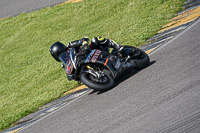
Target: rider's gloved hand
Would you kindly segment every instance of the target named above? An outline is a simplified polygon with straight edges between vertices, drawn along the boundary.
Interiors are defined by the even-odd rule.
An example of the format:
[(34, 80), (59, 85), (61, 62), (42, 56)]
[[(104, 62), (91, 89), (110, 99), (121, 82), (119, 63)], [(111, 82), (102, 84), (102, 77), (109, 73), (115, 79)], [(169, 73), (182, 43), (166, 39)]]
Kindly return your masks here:
[[(82, 45), (87, 44), (89, 43), (89, 38), (87, 37), (85, 37), (79, 40), (79, 44), (82, 44)], [(85, 44), (83, 44), (83, 43), (84, 43)]]
[(84, 45), (89, 44), (87, 43), (89, 42), (85, 41), (81, 44)]
[(89, 38), (87, 37), (82, 38), (85, 40), (83, 41), (87, 41), (89, 44)]

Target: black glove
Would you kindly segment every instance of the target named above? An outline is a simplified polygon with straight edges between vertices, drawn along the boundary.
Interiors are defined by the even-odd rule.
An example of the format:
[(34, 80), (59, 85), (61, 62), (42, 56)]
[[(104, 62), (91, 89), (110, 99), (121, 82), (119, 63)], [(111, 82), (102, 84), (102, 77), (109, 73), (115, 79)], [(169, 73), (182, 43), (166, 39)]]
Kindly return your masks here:
[(81, 44), (85, 45), (83, 44), (88, 44), (89, 42), (89, 38), (87, 37), (85, 37), (79, 40), (79, 44), (83, 45)]

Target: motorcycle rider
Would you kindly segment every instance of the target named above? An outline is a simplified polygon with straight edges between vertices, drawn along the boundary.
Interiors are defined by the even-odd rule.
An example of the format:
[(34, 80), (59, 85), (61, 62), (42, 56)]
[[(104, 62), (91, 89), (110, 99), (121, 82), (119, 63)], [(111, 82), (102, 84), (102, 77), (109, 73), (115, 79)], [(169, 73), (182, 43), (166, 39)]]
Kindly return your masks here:
[[(123, 45), (119, 44), (112, 40), (107, 38), (99, 37), (94, 37), (89, 44), (89, 38), (87, 37), (85, 37), (79, 40), (72, 41), (68, 43), (67, 48), (63, 43), (59, 42), (60, 41), (54, 43), (50, 48), (50, 52), (52, 56), (56, 61), (61, 62), (61, 60), (59, 56), (62, 53), (68, 51), (69, 53), (69, 49), (74, 48), (75, 48), (74, 54), (76, 55), (75, 58), (76, 62), (79, 58), (79, 55), (81, 55), (88, 52), (88, 49), (90, 53), (90, 48), (93, 49), (99, 49), (102, 51), (110, 53), (109, 52), (109, 48), (113, 48), (115, 55), (116, 53), (118, 57), (122, 57), (125, 56), (126, 58), (126, 53), (124, 49), (125, 49)], [(70, 67), (69, 66), (67, 70), (66, 63), (65, 66), (62, 62), (61, 67), (66, 71), (67, 77), (69, 80), (73, 80), (75, 76), (72, 74), (74, 70), (72, 66), (76, 66), (74, 62), (71, 62), (71, 65), (70, 63), (68, 64)], [(133, 46), (132, 51), (132, 55), (129, 54), (129, 58), (132, 56), (136, 56), (140, 54), (140, 52), (137, 52), (135, 48)], [(124, 58), (120, 58), (120, 61), (124, 60), (122, 59)]]
[(62, 52), (67, 51), (68, 48), (75, 48), (78, 52), (79, 50), (80, 49), (82, 45), (87, 45), (88, 47), (88, 44), (91, 49), (97, 49), (104, 50), (104, 52), (109, 52), (109, 48), (113, 48), (117, 50), (118, 52), (118, 56), (121, 56), (121, 58), (123, 54), (123, 50), (124, 46), (121, 45), (110, 39), (101, 37), (95, 37), (91, 40), (90, 45), (89, 42), (89, 38), (87, 37), (85, 37), (79, 40), (76, 40), (68, 43), (67, 48), (63, 43), (59, 42), (60, 41), (54, 43), (50, 48), (50, 52), (52, 56), (56, 61), (60, 62), (59, 56)]

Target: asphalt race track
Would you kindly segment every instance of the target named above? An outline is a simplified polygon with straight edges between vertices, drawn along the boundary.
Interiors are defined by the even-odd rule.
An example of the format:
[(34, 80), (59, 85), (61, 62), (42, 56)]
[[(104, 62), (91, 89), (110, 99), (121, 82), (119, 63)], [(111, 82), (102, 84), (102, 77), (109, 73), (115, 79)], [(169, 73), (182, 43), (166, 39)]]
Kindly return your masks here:
[[(89, 92), (78, 99), (45, 117), (26, 127), (19, 131), (21, 133), (73, 133), (101, 133), (105, 132), (120, 133), (200, 133), (200, 52), (200, 19), (195, 23), (175, 38), (171, 40), (163, 46), (150, 54), (151, 66), (137, 73), (130, 74), (129, 76), (122, 78), (119, 84), (111, 90), (103, 93), (93, 92)], [(0, 0), (0, 19), (10, 16), (14, 16), (21, 13), (39, 9), (48, 6), (65, 1), (67, 0), (47, 0), (43, 1), (39, 0)]]
[(103, 93), (94, 92), (90, 92), (78, 99), (55, 112), (43, 118), (20, 131), (20, 133), (102, 133), (106, 132), (113, 133), (190, 133), (200, 133), (200, 51), (200, 18), (195, 23), (176, 37), (157, 50), (150, 54), (150, 58), (152, 63), (149, 67), (127, 78), (123, 78), (124, 81), (111, 90)]
[(67, 0), (0, 0), (0, 19), (3, 18), (10, 16), (14, 16), (21, 13), (30, 11), (35, 10), (48, 6), (58, 3), (60, 3), (65, 1)]

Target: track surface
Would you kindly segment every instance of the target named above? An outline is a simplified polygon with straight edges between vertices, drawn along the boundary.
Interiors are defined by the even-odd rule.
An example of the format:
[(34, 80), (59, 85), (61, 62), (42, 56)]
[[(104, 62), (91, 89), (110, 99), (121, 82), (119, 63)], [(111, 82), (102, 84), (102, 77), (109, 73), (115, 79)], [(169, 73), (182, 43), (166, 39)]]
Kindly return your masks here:
[(0, 19), (3, 18), (10, 16), (13, 16), (21, 13), (26, 12), (33, 10), (35, 10), (48, 6), (58, 3), (60, 3), (65, 1), (67, 0), (0, 0)]
[(96, 92), (85, 95), (79, 99), (48, 116), (42, 119), (21, 131), (23, 133), (64, 133), (68, 132), (73, 133), (100, 133), (104, 132), (119, 133), (184, 133), (182, 132), (196, 133), (200, 133), (200, 54), (200, 20), (198, 20), (195, 25), (191, 26), (187, 31), (172, 40), (164, 47), (150, 55), (151, 61), (155, 62), (149, 67), (139, 72), (125, 80), (116, 87), (109, 91), (100, 94)]

